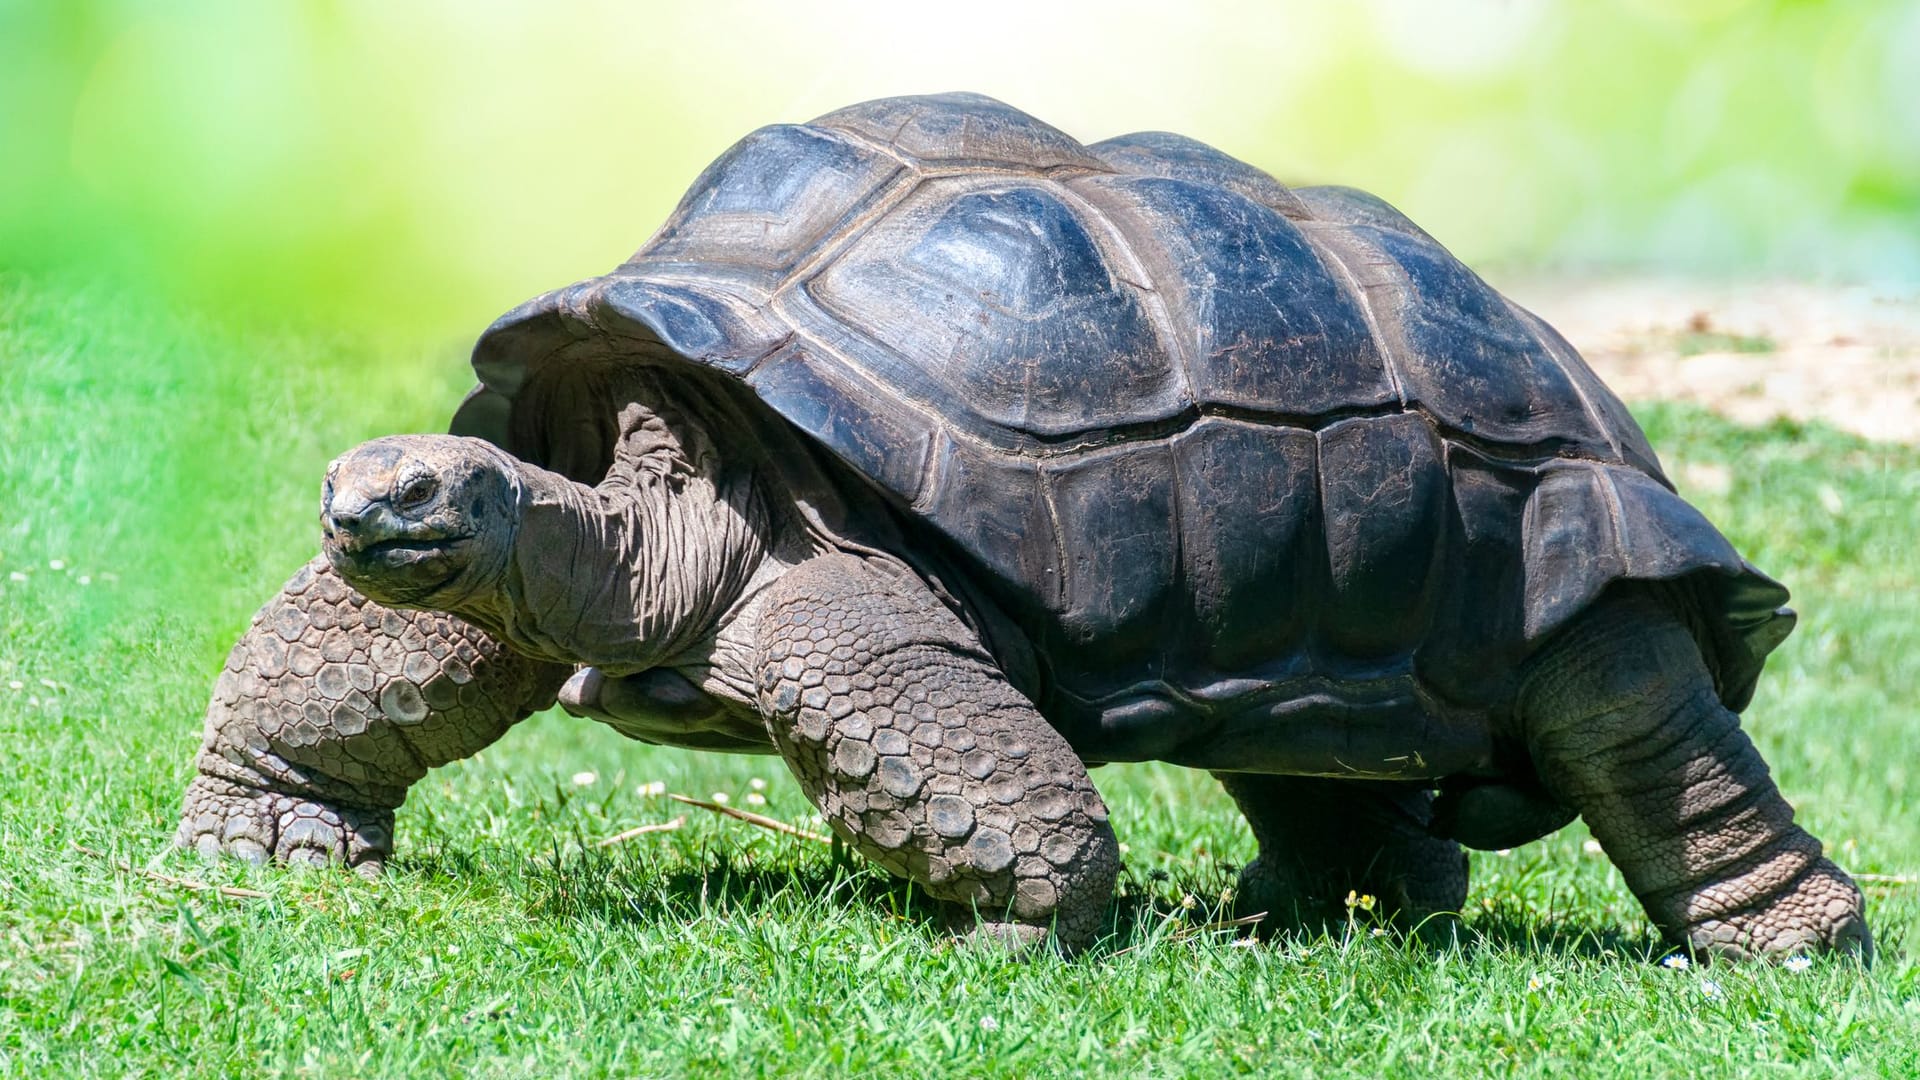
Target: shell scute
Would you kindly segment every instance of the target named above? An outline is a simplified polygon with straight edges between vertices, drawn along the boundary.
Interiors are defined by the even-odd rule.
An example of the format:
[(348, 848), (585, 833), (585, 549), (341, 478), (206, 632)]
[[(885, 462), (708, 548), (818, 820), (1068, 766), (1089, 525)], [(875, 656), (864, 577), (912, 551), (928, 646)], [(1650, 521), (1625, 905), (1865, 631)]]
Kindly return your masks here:
[(1363, 306), (1341, 282), (1301, 229), (1272, 208), (1229, 189), (1182, 179), (1130, 176), (1091, 178), (1078, 187), (1099, 193), (1096, 201), (1128, 231), (1173, 315), (1174, 332), (1184, 339), (1191, 390), (1200, 402), (1271, 414), (1310, 418), (1398, 403), (1399, 394), (1389, 377)]
[(801, 125), (777, 125), (763, 128), (742, 139), (705, 170), (646, 248), (650, 263), (692, 263), (710, 275), (715, 267), (734, 267), (750, 275), (758, 273), (770, 288), (823, 239), (839, 230), (902, 166), (896, 159)]
[(994, 582), (1020, 604), (1044, 611), (1057, 605), (1062, 591), (1062, 553), (1034, 459), (1003, 454), (944, 436), (937, 445), (929, 482), (915, 510), (983, 566)]
[(1074, 456), (1043, 467), (1046, 494), (1057, 525), (1064, 566), (1057, 630), (1059, 641), (1043, 641), (1043, 649), (1053, 660), (1058, 677), (1076, 688), (1107, 687), (1116, 676), (1126, 677), (1156, 666), (1169, 616), (1185, 608), (1175, 596), (1180, 576), (1180, 534), (1166, 525), (1178, 521), (1169, 448), (1162, 440)]
[(1314, 216), (1302, 199), (1267, 173), (1196, 139), (1164, 131), (1146, 131), (1127, 134), (1090, 145), (1087, 149), (1121, 173), (1187, 181), (1227, 189), (1262, 204), (1288, 218), (1305, 219)]
[(670, 281), (630, 278), (615, 275), (606, 280), (591, 299), (596, 332), (629, 340), (656, 339), (675, 354), (737, 375), (785, 339), (785, 328), (771, 322), (760, 307), (722, 291)]
[(1437, 244), (1401, 231), (1357, 225), (1341, 231), (1339, 243), (1348, 255), (1347, 267), (1365, 266), (1371, 308), (1405, 400), (1423, 409), (1446, 427), (1468, 437), (1520, 447), (1566, 450), (1601, 459), (1620, 460), (1617, 450), (1591, 417), (1578, 387), (1554, 356), (1500, 295)]
[(970, 92), (882, 99), (840, 109), (815, 119), (811, 124), (860, 136), (922, 163), (951, 165), (972, 162), (1002, 163), (1025, 171), (1065, 167), (1105, 170), (1106, 164), (1067, 134), (995, 99)]
[(878, 381), (903, 387), (934, 380), (941, 414), (968, 426), (976, 438), (999, 443), (1007, 432), (1048, 440), (1177, 413), (1188, 403), (1136, 288), (1121, 282), (1080, 212), (1057, 186), (1042, 181), (1000, 180), (984, 184), (971, 178), (924, 184), (806, 285), (809, 296), (840, 323), (886, 348), (870, 353)]
[(1385, 200), (1368, 192), (1342, 185), (1323, 185), (1295, 188), (1291, 191), (1310, 212), (1311, 217), (1317, 220), (1351, 226), (1360, 225), (1395, 230), (1433, 242), (1433, 237)]
[(764, 362), (745, 378), (757, 395), (807, 434), (832, 447), (862, 474), (879, 482), (883, 488), (909, 501), (919, 495), (937, 433), (932, 418), (913, 409), (901, 407), (883, 390), (863, 383), (842, 365), (823, 361), (796, 343)]
[(1318, 433), (1324, 529), (1332, 588), (1323, 627), (1328, 642), (1341, 656), (1361, 659), (1390, 653), (1421, 637), (1432, 612), (1436, 565), (1444, 565), (1448, 480), (1440, 442), (1430, 423), (1416, 412), (1347, 420)]
[(1319, 502), (1317, 444), (1313, 431), (1209, 416), (1171, 441), (1180, 503), (1179, 526), (1190, 607), (1186, 624), (1199, 632), (1179, 635), (1209, 671), (1245, 672), (1296, 650), (1323, 593), (1319, 579)]

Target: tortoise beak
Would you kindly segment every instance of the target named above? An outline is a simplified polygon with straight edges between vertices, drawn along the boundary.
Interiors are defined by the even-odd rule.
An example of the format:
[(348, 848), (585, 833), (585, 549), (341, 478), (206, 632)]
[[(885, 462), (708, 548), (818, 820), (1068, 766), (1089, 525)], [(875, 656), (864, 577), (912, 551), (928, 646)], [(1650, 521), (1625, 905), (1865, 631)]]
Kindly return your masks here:
[(457, 553), (468, 537), (449, 535), (443, 530), (398, 513), (385, 496), (370, 497), (355, 485), (328, 483), (322, 505), (323, 549), (329, 561), (341, 575), (363, 593), (377, 600), (399, 601), (427, 595), (459, 574)]
[(322, 509), (323, 528), (327, 545), (349, 555), (357, 554), (383, 542), (404, 537), (408, 523), (398, 516), (384, 498), (369, 499), (355, 489), (329, 490)]

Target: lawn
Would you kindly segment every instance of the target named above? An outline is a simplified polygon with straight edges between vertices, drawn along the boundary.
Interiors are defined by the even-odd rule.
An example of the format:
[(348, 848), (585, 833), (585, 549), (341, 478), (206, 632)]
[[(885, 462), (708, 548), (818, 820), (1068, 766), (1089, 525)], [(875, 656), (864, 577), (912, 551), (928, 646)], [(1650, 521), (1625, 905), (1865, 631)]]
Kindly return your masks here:
[[(650, 748), (557, 713), (537, 717), (481, 756), (430, 775), (399, 814), (399, 859), (377, 885), (339, 873), (206, 865), (170, 845), (211, 679), (248, 616), (314, 549), (317, 482), (328, 458), (375, 433), (438, 430), (469, 381), (459, 349), (325, 332), (248, 329), (133, 301), (107, 288), (0, 275), (0, 1073), (17, 1076), (184, 1075), (1212, 1075), (1920, 1075), (1920, 886), (1885, 880), (1869, 889), (1879, 965), (1664, 967), (1640, 910), (1580, 827), (1506, 854), (1475, 854), (1468, 912), (1452, 945), (1374, 933), (1361, 915), (1346, 932), (1253, 947), (1207, 925), (1253, 844), (1227, 799), (1205, 776), (1165, 766), (1113, 767), (1095, 774), (1128, 854), (1114, 938), (1082, 960), (1015, 962), (950, 947), (909, 890), (812, 844), (672, 803), (646, 790), (766, 798), (765, 813), (804, 825), (810, 810), (778, 762)], [(1802, 819), (1851, 871), (1908, 878), (1920, 873), (1919, 453), (1808, 426), (1736, 427), (1698, 410), (1644, 404), (1636, 410), (1679, 484), (1756, 563), (1794, 587), (1802, 625), (1769, 665), (1748, 725)], [(600, 837), (685, 814), (685, 826), (601, 849)], [(262, 897), (189, 889), (180, 881), (221, 883)]]

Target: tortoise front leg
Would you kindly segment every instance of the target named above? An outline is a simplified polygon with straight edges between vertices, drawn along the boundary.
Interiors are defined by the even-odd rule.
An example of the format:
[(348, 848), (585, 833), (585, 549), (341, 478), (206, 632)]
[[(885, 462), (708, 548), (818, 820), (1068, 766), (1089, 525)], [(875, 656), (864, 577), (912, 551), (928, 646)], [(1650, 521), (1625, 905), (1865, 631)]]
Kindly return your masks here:
[(1084, 766), (1067, 743), (1008, 682), (963, 624), (913, 577), (842, 554), (815, 560), (787, 573), (773, 589), (759, 623), (758, 699), (780, 752), (833, 831), (864, 855), (897, 875), (912, 878), (931, 895), (977, 910), (983, 934), (1027, 941), (1042, 939), (1050, 927), (1063, 950), (1074, 951), (1094, 941), (1118, 873), (1118, 849), (1104, 806)]
[(1458, 843), (1429, 833), (1433, 793), (1423, 784), (1291, 776), (1215, 773), (1247, 818), (1260, 849), (1257, 858), (1243, 869), (1235, 895), (1235, 911), (1242, 916), (1268, 913), (1260, 928), (1264, 932), (1290, 926), (1307, 926), (1341, 917), (1348, 892), (1377, 896), (1387, 914), (1414, 924), (1431, 914), (1461, 911), (1467, 892), (1467, 860)]
[(197, 774), (187, 789), (177, 843), (209, 855), (226, 853), (254, 861), (341, 862), (365, 873), (377, 873), (392, 850), (393, 815), (409, 787), (433, 767), (477, 753), (524, 717), (549, 704), (569, 669), (522, 659), (463, 621), (444, 614), (384, 608), (353, 591), (321, 557), (297, 573), (259, 613), (230, 654), (208, 706)]
[(1683, 621), (1651, 595), (1625, 591), (1604, 600), (1560, 633), (1531, 664), (1521, 700), (1524, 732), (1541, 779), (1556, 798), (1579, 811), (1657, 927), (1671, 940), (1711, 953), (1734, 957), (1837, 950), (1871, 958), (1872, 947), (1860, 892), (1845, 873), (1822, 854), (1822, 844), (1799, 826), (1754, 746), (1716, 694), (1712, 677)]

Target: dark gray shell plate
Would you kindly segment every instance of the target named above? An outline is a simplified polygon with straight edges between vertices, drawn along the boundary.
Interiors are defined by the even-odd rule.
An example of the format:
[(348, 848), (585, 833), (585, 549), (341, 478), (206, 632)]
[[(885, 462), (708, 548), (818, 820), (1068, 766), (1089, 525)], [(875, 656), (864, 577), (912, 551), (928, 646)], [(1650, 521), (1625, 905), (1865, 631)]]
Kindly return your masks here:
[(1087, 146), (990, 98), (954, 95), (881, 101), (750, 135), (705, 171), (659, 234), (614, 273), (541, 296), (503, 317), (480, 339), (473, 361), (482, 381), (453, 426), (513, 447), (507, 415), (528, 379), (560, 376), (582, 346), (690, 362), (733, 375), (950, 547), (1029, 638), (1046, 671), (1040, 705), (1086, 755), (1112, 760), (1158, 758), (1207, 767), (1375, 775), (1438, 775), (1486, 766), (1489, 721), (1509, 705), (1515, 673), (1532, 648), (1618, 579), (1697, 579), (1725, 700), (1744, 707), (1764, 658), (1792, 626), (1785, 595), (1671, 490), (1635, 422), (1560, 336), (1489, 287), (1382, 200), (1346, 188), (1287, 189), (1264, 173), (1189, 138), (1148, 132)]

